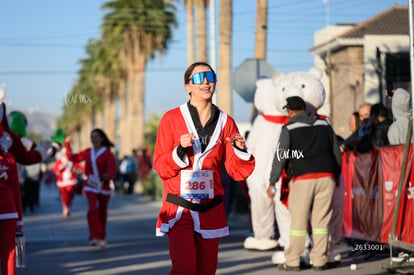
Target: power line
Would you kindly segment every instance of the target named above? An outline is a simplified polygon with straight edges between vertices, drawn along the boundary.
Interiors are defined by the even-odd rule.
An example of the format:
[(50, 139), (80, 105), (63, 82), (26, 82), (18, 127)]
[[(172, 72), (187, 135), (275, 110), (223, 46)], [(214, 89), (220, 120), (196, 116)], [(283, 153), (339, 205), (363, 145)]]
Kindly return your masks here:
[(55, 74), (53, 75), (60, 74), (72, 74), (77, 73), (77, 71), (59, 70), (35, 70), (31, 71), (29, 70), (25, 71), (21, 70), (23, 71), (0, 71), (0, 75), (46, 75)]
[(66, 44), (62, 44), (44, 43), (14, 43), (0, 42), (0, 47), (6, 46), (5, 47), (9, 46), (16, 47), (42, 47), (40, 48), (46, 47), (63, 48), (74, 47), (78, 48), (80, 47), (84, 47), (85, 45)]

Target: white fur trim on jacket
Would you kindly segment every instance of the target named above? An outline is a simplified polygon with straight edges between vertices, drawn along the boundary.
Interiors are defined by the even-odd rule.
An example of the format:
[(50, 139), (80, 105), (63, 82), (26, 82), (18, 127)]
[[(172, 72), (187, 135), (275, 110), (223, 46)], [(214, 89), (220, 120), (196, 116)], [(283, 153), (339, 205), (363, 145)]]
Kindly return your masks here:
[(241, 159), (246, 161), (250, 160), (251, 156), (251, 153), (249, 152), (244, 152), (238, 149), (233, 146), (234, 151), (237, 156)]
[(181, 160), (178, 155), (177, 152), (178, 145), (173, 151), (173, 159), (176, 164), (181, 168), (184, 168), (188, 166), (189, 164), (189, 159), (187, 155), (185, 153), (184, 160)]

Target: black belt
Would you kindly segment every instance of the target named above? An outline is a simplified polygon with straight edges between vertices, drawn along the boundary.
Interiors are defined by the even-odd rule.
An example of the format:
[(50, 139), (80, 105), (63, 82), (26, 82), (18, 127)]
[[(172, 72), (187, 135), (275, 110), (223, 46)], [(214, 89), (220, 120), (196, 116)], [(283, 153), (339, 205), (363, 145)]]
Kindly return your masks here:
[(218, 205), (223, 201), (222, 196), (217, 196), (212, 199), (208, 204), (204, 204), (192, 203), (181, 197), (168, 193), (166, 199), (166, 201), (170, 202), (174, 204), (194, 211), (200, 212), (204, 212)]

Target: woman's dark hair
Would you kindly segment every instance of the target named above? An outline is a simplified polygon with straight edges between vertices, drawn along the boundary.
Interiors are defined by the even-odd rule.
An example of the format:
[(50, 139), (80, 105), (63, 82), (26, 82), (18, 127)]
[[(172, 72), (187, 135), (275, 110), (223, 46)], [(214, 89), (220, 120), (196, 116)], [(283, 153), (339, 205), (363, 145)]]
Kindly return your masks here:
[(107, 147), (107, 148), (114, 147), (114, 145), (109, 139), (103, 130), (99, 128), (96, 128), (91, 131), (91, 135), (94, 132), (98, 134), (103, 140), (102, 141), (102, 146)]
[(205, 66), (209, 68), (214, 74), (216, 74), (212, 67), (207, 63), (205, 62), (196, 62), (192, 64), (186, 69), (186, 70), (184, 74), (184, 84), (186, 84), (188, 83), (190, 79), (189, 79), (195, 68), (196, 67), (201, 66)]

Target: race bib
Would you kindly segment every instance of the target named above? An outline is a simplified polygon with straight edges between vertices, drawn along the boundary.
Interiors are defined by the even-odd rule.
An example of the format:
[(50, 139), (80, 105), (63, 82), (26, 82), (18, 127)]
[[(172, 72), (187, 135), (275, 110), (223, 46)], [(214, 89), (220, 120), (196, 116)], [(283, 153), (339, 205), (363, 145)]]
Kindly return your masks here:
[(102, 181), (97, 177), (93, 175), (89, 175), (87, 182), (87, 186), (88, 185), (95, 188), (99, 190), (102, 188)]
[(189, 170), (181, 170), (181, 197), (188, 199), (210, 199), (214, 198), (214, 189), (213, 170), (204, 170), (196, 172)]

